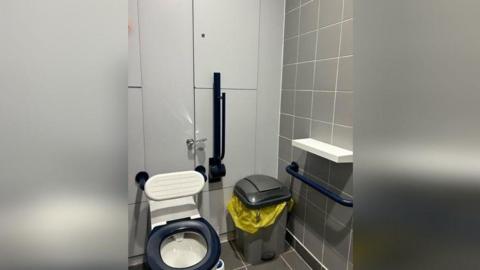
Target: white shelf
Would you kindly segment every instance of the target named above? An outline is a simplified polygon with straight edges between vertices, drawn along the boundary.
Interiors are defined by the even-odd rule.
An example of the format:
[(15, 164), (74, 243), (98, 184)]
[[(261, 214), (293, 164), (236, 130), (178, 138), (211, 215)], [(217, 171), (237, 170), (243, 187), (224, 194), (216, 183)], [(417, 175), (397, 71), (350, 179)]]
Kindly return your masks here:
[(292, 140), (292, 146), (296, 147), (303, 150), (314, 154), (338, 163), (353, 163), (353, 152), (349, 150), (342, 148), (329, 144), (310, 138), (306, 138), (304, 139), (300, 139)]

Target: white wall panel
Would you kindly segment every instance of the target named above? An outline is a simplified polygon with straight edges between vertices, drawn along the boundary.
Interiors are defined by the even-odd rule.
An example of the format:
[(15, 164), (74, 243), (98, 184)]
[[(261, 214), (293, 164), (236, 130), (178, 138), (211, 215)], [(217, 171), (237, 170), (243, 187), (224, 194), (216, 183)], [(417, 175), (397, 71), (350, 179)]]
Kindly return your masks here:
[(225, 188), (201, 193), (198, 199), (198, 203), (201, 215), (206, 219), (219, 234), (223, 234), (230, 231), (234, 229), (233, 225), (230, 219), (227, 218), (228, 213), (226, 207), (228, 203), (232, 196), (233, 188)]
[(128, 238), (129, 242), (128, 247), (128, 256), (130, 257), (140, 255), (144, 253), (144, 249), (147, 237), (148, 227), (148, 202), (142, 202), (144, 203), (133, 204), (128, 206)]
[(146, 199), (142, 190), (139, 189), (135, 182), (135, 175), (140, 171), (144, 170), (144, 147), (143, 124), (142, 99), (142, 88), (129, 88), (128, 93), (128, 203), (131, 204), (137, 202), (143, 201)]
[(129, 0), (129, 11), (128, 9), (129, 17), (129, 22), (128, 45), (129, 45), (128, 52), (128, 58), (129, 62), (128, 67), (128, 86), (141, 86), (141, 76), (140, 59), (139, 36), (138, 12), (137, 7), (137, 0)]
[(139, 4), (141, 52), (142, 64), (143, 93), (146, 169), (151, 174), (193, 169), (193, 155), (187, 148), (185, 142), (187, 138), (193, 138), (193, 121), (194, 117), (193, 100), (193, 51), (192, 1), (161, 0), (141, 0)]
[[(259, 22), (259, 14), (260, 0), (203, 0), (201, 1), (194, 1), (194, 17), (195, 63), (195, 86), (202, 88), (211, 88), (213, 84), (213, 72), (222, 72), (222, 87), (233, 89), (257, 89), (258, 48)], [(205, 34), (204, 38), (201, 34)]]
[(283, 27), (284, 1), (274, 0), (261, 0), (259, 55), (259, 72), (257, 96), (256, 119), (256, 124), (255, 173), (268, 175), (276, 177), (278, 162), (277, 163), (279, 122), (281, 78), (283, 43)]

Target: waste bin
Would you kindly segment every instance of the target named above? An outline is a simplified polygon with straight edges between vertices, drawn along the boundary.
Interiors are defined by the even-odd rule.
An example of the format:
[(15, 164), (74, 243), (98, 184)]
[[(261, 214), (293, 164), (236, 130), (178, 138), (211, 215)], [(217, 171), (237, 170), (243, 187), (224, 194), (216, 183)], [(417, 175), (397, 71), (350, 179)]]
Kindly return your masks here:
[(236, 238), (235, 242), (237, 247), (244, 255), (245, 259), (248, 263), (255, 264), (272, 259), (284, 251), (285, 245), (284, 241), (285, 237), (287, 217), (287, 213), (291, 199), (291, 194), (288, 188), (277, 180), (271, 177), (263, 175), (252, 175), (238, 181), (235, 186), (234, 191), (234, 195), (227, 208), (234, 222)]

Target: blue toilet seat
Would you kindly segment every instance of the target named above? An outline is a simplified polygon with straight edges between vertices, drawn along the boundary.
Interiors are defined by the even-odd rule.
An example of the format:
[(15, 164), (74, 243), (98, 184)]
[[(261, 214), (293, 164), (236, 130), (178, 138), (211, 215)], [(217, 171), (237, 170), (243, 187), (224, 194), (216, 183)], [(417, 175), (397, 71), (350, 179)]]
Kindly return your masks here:
[[(146, 249), (146, 257), (149, 267), (153, 270), (212, 270), (219, 261), (221, 249), (219, 237), (211, 225), (204, 218), (198, 218), (198, 219), (178, 221), (166, 224), (167, 225), (156, 227), (150, 234)], [(198, 263), (192, 266), (185, 268), (174, 268), (167, 265), (161, 257), (160, 250), (162, 242), (170, 236), (175, 234), (189, 231), (198, 233), (205, 239), (207, 246), (207, 252), (204, 258)]]

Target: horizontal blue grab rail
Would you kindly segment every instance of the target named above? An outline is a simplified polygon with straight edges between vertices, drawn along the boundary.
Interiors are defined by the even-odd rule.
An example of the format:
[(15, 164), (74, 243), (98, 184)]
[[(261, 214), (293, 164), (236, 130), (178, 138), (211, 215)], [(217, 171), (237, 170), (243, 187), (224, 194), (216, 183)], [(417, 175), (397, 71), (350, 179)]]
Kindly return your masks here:
[(286, 168), (287, 173), (300, 180), (309, 186), (336, 202), (344, 206), (349, 207), (353, 207), (353, 202), (354, 201), (343, 198), (337, 194), (331, 191), (323, 186), (304, 176), (298, 173), (299, 171), (299, 167), (297, 163), (293, 162), (288, 166)]

